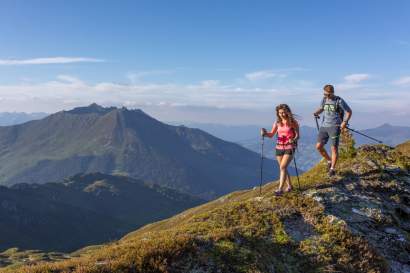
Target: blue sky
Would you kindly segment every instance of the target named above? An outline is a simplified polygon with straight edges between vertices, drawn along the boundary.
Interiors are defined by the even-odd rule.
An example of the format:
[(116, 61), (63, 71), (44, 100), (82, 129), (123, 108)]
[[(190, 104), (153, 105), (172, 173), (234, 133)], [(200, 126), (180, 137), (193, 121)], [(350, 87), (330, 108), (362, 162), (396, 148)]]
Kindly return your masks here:
[(386, 122), (410, 125), (410, 34), (410, 1), (184, 1), (21, 1), (11, 0), (0, 3), (0, 111), (53, 112), (95, 102), (105, 105), (124, 105), (131, 108), (140, 108), (162, 120), (194, 121), (245, 124), (271, 122), (273, 105), (286, 102), (302, 117), (306, 124), (312, 124), (309, 115), (320, 102), (322, 85), (329, 83), (336, 85), (336, 92), (350, 103), (355, 113), (353, 121), (361, 128)]

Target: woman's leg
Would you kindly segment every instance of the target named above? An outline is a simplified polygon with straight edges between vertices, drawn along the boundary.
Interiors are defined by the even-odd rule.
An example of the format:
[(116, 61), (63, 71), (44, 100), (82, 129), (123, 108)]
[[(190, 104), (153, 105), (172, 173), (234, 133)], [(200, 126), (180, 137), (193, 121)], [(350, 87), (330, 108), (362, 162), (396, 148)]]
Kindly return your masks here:
[(279, 182), (278, 191), (281, 191), (282, 190), (284, 181), (286, 177), (286, 173), (281, 170), (280, 168), (283, 156), (276, 156), (278, 163), (280, 171), (280, 175)]
[(290, 177), (288, 170), (286, 170), (287, 175), (287, 179), (286, 181), (287, 187), (286, 191), (290, 191), (293, 187)]
[(293, 157), (293, 155), (285, 154), (282, 158), (280, 166), (281, 172), (281, 174), (283, 169), (284, 175), (284, 182), (286, 181), (288, 189), (291, 189), (292, 185), (291, 184), (290, 176), (287, 170), (287, 168), (291, 161)]
[[(288, 191), (292, 189), (293, 187), (289, 173), (287, 169), (286, 168), (287, 178), (287, 189)], [(290, 156), (290, 160), (288, 165), (290, 164), (293, 159), (293, 151), (292, 154)]]

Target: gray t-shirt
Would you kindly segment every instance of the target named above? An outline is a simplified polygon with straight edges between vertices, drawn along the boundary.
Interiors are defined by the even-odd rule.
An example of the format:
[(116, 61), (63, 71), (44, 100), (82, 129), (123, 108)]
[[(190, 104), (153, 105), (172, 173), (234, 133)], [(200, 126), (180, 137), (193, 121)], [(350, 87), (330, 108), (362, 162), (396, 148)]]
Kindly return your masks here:
[(322, 127), (327, 127), (338, 126), (342, 123), (342, 119), (339, 114), (337, 110), (337, 106), (344, 111), (352, 112), (351, 111), (351, 109), (343, 99), (335, 96), (333, 99), (325, 98), (321, 103), (320, 108), (324, 110), (323, 115)]

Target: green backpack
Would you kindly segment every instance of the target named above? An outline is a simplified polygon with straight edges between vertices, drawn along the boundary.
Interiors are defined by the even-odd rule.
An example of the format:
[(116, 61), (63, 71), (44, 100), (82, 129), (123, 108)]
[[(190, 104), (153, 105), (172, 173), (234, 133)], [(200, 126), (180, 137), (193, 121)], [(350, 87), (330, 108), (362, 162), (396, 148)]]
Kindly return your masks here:
[[(338, 113), (339, 118), (340, 116), (341, 121), (345, 120), (344, 119), (344, 111), (340, 105), (341, 103), (341, 98), (339, 96), (335, 96), (336, 103), (336, 107), (335, 112)], [(323, 97), (321, 105), (322, 109), (324, 107), (326, 98), (324, 97)]]

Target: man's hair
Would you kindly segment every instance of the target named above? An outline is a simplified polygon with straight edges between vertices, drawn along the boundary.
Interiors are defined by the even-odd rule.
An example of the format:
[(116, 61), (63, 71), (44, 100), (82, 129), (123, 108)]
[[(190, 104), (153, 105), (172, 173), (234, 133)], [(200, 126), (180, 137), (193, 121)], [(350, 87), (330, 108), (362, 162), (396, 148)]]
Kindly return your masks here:
[(329, 84), (328, 84), (324, 86), (323, 89), (324, 90), (328, 92), (334, 93), (334, 86)]

